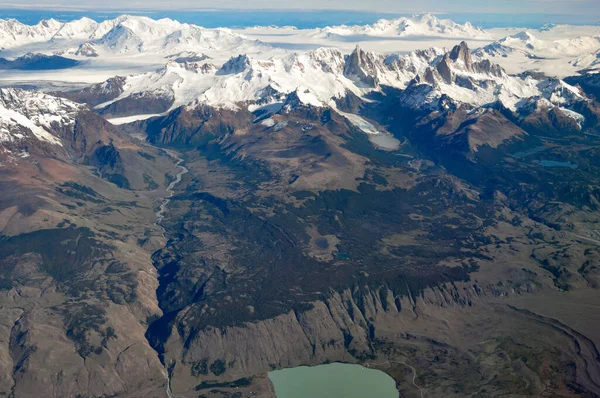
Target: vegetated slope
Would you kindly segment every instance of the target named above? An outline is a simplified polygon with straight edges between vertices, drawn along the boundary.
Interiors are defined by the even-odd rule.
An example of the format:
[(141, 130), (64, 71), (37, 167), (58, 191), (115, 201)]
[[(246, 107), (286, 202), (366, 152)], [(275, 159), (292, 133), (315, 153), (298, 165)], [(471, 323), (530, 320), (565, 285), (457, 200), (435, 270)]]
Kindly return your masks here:
[[(265, 385), (261, 375), (272, 369), (337, 360), (377, 363), (408, 360), (424, 373), (419, 384), (434, 395), (457, 396), (481, 392), (537, 395), (549, 387), (553, 394), (595, 394), (599, 387), (596, 335), (584, 335), (555, 321), (510, 308), (505, 298), (580, 291), (597, 298), (598, 271), (591, 265), (597, 258), (597, 138), (598, 104), (561, 80), (510, 76), (489, 62), (472, 60), (467, 46), (460, 44), (412, 79), (404, 90), (378, 84), (361, 98), (348, 92), (330, 105), (303, 100), (304, 92), (293, 91), (274, 109), (240, 103), (234, 108), (197, 104), (184, 106), (144, 123), (150, 142), (186, 150), (186, 174), (165, 221), (169, 243), (152, 257), (159, 272), (158, 300), (165, 315), (150, 326), (147, 336), (170, 370), (173, 392), (186, 396), (235, 392), (252, 378), (252, 390)], [(376, 144), (371, 129), (392, 134), (399, 144), (393, 148)], [(402, 381), (406, 374), (402, 366), (386, 365), (386, 370)], [(515, 358), (527, 358), (527, 375), (514, 371)], [(517, 86), (522, 99), (512, 101)], [(522, 380), (507, 387), (503, 380)], [(560, 370), (573, 363), (570, 373)]]
[(83, 105), (42, 93), (13, 89), (1, 89), (0, 94), (0, 183), (2, 190), (0, 202), (0, 298), (3, 323), (0, 351), (0, 390), (2, 394), (23, 397), (39, 396), (41, 390), (54, 397), (141, 394), (164, 394), (166, 380), (163, 368), (155, 352), (144, 339), (148, 319), (161, 314), (155, 295), (156, 281), (150, 256), (152, 251), (162, 245), (162, 230), (153, 224), (155, 219), (154, 200), (164, 194), (164, 188), (177, 169), (166, 153), (133, 141)]
[[(534, 73), (510, 75), (500, 66), (474, 55), (464, 42), (450, 50), (432, 49), (401, 56), (372, 53), (357, 48), (349, 56), (328, 48), (264, 61), (240, 54), (219, 67), (203, 56), (171, 62), (156, 72), (116, 78), (60, 97), (12, 89), (0, 91), (0, 132), (2, 151), (2, 208), (1, 281), (7, 324), (1, 350), (6, 395), (35, 396), (41, 385), (34, 380), (52, 380), (54, 395), (165, 396), (168, 381), (173, 396), (269, 394), (265, 373), (272, 369), (336, 361), (379, 364), (397, 380), (404, 395), (417, 394), (406, 361), (417, 370), (419, 385), (432, 396), (460, 396), (480, 394), (557, 395), (597, 394), (598, 386), (597, 335), (558, 321), (565, 313), (549, 304), (547, 317), (511, 307), (516, 297), (582, 297), (587, 304), (597, 298), (598, 218), (598, 103), (577, 86)], [(64, 36), (83, 37), (97, 31), (102, 35), (92, 49), (139, 51), (160, 51), (138, 39), (153, 30), (160, 39), (176, 22), (126, 18), (102, 31), (88, 20), (64, 30)], [(176, 186), (161, 227), (154, 224), (156, 205), (177, 171), (168, 153), (128, 137), (124, 132), (145, 133), (150, 144), (182, 151), (187, 172)], [(133, 116), (159, 113), (118, 130), (100, 116)], [(49, 366), (44, 358), (59, 357)]]

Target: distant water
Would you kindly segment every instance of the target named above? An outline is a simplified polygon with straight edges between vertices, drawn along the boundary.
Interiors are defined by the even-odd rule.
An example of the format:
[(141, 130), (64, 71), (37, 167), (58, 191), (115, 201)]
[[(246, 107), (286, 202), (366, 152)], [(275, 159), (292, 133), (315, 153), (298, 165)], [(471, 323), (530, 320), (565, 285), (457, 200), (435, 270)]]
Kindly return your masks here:
[(330, 364), (312, 367), (303, 366), (269, 372), (269, 378), (274, 385), (276, 398), (390, 398), (398, 398), (399, 396), (394, 379), (382, 371), (365, 368), (359, 365), (334, 363)]
[(154, 19), (170, 18), (183, 23), (188, 23), (210, 28), (222, 27), (239, 28), (258, 26), (295, 26), (301, 29), (308, 29), (343, 24), (360, 25), (373, 23), (382, 18), (395, 18), (403, 16), (410, 16), (410, 14), (392, 14), (369, 12), (343, 11), (303, 11), (237, 10), (175, 11), (164, 10), (150, 11), (133, 11), (129, 10), (115, 11), (69, 11), (0, 9), (0, 18), (14, 18), (26, 24), (35, 24), (42, 19), (54, 18), (60, 21), (68, 21), (80, 18), (85, 16), (100, 22), (108, 19), (112, 19), (122, 14), (148, 16)]
[[(215, 10), (179, 11), (175, 10), (139, 11), (124, 10), (106, 11), (78, 11), (18, 9), (0, 9), (0, 18), (14, 18), (24, 23), (35, 24), (42, 19), (54, 18), (60, 21), (68, 21), (81, 18), (85, 16), (98, 21), (114, 18), (120, 14), (143, 15), (158, 19), (167, 17), (181, 22), (194, 24), (210, 28), (220, 27), (241, 28), (255, 26), (295, 26), (302, 29), (318, 28), (327, 26), (344, 24), (349, 25), (361, 25), (374, 23), (381, 18), (395, 18), (403, 16), (410, 16), (410, 14), (398, 14), (356, 11), (330, 10), (296, 10), (292, 11), (270, 10)], [(515, 27), (538, 28), (548, 23), (563, 23), (579, 25), (584, 24), (597, 24), (600, 19), (597, 15), (583, 15), (505, 14), (480, 14), (453, 13), (437, 15), (440, 18), (448, 18), (460, 23), (470, 22), (474, 24), (485, 28), (502, 27)]]
[(578, 165), (567, 161), (567, 162), (556, 161), (552, 160), (535, 160), (532, 162), (539, 164), (544, 167), (567, 167), (573, 169), (577, 169)]

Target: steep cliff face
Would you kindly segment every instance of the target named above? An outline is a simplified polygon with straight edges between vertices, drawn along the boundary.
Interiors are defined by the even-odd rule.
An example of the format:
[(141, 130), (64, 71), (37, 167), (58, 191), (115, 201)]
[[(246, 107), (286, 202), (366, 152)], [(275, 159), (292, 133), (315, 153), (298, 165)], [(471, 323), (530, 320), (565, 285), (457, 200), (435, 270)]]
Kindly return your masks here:
[[(171, 381), (174, 393), (190, 397), (198, 390), (208, 393), (206, 387), (219, 380), (222, 387), (233, 386), (237, 381), (258, 376), (271, 370), (306, 365), (313, 365), (334, 361), (369, 364), (399, 361), (407, 358), (424, 373), (433, 373), (461, 358), (458, 366), (482, 373), (482, 379), (495, 372), (502, 373), (501, 366), (494, 370), (477, 359), (481, 354), (481, 340), (502, 350), (513, 350), (505, 346), (504, 337), (525, 345), (525, 350), (537, 350), (543, 346), (559, 358), (577, 363), (576, 372), (566, 378), (583, 388), (594, 388), (599, 379), (594, 375), (587, 376), (586, 372), (598, 372), (598, 363), (585, 364), (585, 358), (594, 354), (594, 345), (592, 341), (562, 324), (556, 338), (563, 341), (564, 347), (553, 349), (545, 339), (557, 328), (556, 322), (538, 317), (534, 314), (517, 311), (502, 303), (505, 298), (517, 294), (531, 294), (542, 286), (531, 281), (520, 286), (483, 286), (463, 283), (428, 289), (417, 296), (395, 297), (385, 286), (377, 289), (363, 288), (361, 294), (355, 291), (332, 292), (329, 298), (312, 303), (312, 309), (299, 313), (293, 311), (264, 321), (248, 323), (238, 327), (208, 328), (194, 332), (194, 336), (183, 336), (174, 330), (165, 359), (171, 366)], [(526, 378), (538, 383), (556, 376), (555, 372), (545, 373), (531, 361)], [(427, 380), (427, 390), (448, 396), (457, 395), (442, 380)], [(538, 328), (544, 337), (539, 339), (539, 345), (535, 346), (535, 336), (522, 336), (511, 331), (506, 322), (532, 330)], [(467, 376), (462, 381), (467, 390), (481, 382), (477, 377)], [(441, 352), (447, 357), (432, 363), (429, 356)], [(528, 391), (541, 393), (544, 388), (540, 386)], [(431, 367), (430, 371), (420, 368), (421, 364)], [(472, 334), (478, 334), (477, 340), (469, 340)], [(465, 319), (471, 319), (470, 325), (462, 324)], [(464, 355), (471, 355), (471, 361), (466, 361)], [(394, 373), (393, 367), (385, 370)]]
[[(364, 313), (360, 310), (349, 291), (340, 294), (334, 293), (330, 299), (312, 303), (313, 308), (304, 312), (290, 312), (265, 321), (248, 323), (242, 327), (208, 328), (198, 332), (181, 351), (182, 363), (176, 366), (179, 372), (186, 372), (188, 367), (207, 359), (211, 363), (216, 360), (221, 360), (226, 364), (226, 370), (222, 377), (233, 379), (266, 372), (270, 370), (297, 366), (303, 364), (318, 364), (327, 360), (336, 361), (355, 361), (354, 355), (358, 356), (371, 353), (369, 327), (378, 310), (383, 311), (379, 298), (368, 302)], [(168, 358), (174, 360), (170, 353), (177, 344), (177, 335), (174, 330), (174, 341), (169, 342)]]
[[(396, 297), (384, 288), (373, 290), (367, 288), (359, 295), (348, 290), (332, 293), (328, 299), (311, 303), (312, 308), (303, 312), (290, 312), (264, 321), (245, 324), (241, 327), (208, 328), (197, 332), (180, 350), (182, 361), (180, 366), (184, 369), (206, 359), (210, 362), (219, 359), (229, 365), (222, 377), (234, 379), (250, 374), (259, 374), (275, 369), (292, 367), (304, 364), (317, 364), (327, 361), (356, 361), (376, 353), (372, 344), (380, 327), (392, 328), (406, 320), (415, 317), (416, 302), (410, 297)], [(442, 288), (429, 291), (420, 300), (422, 304), (441, 306), (465, 305), (471, 294), (478, 295), (470, 292), (461, 298), (455, 288), (445, 292)], [(176, 345), (183, 343), (174, 329), (168, 352), (173, 353)], [(172, 361), (177, 357), (168, 355)], [(186, 336), (179, 336), (185, 340)]]
[(237, 130), (242, 130), (251, 125), (254, 117), (249, 111), (234, 111), (223, 109), (217, 109), (207, 105), (200, 105), (193, 107), (180, 107), (164, 116), (149, 121), (143, 125), (148, 135), (148, 142), (159, 145), (170, 145), (181, 147), (199, 145), (205, 145), (212, 140)]

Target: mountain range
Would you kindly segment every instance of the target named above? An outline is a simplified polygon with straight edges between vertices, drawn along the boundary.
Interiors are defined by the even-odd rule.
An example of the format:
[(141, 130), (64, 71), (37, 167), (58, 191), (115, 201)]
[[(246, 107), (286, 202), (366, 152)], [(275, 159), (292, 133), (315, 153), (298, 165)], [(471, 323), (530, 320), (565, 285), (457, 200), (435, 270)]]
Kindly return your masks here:
[[(400, 396), (590, 396), (600, 395), (600, 317), (597, 309), (600, 296), (600, 138), (599, 76), (592, 61), (574, 65), (569, 76), (527, 68), (543, 54), (560, 64), (598, 52), (596, 37), (548, 39), (523, 31), (499, 38), (479, 28), (423, 15), (355, 27), (334, 27), (297, 34), (332, 43), (360, 36), (408, 38), (437, 37), (442, 45), (404, 52), (372, 51), (354, 43), (349, 51), (328, 46), (303, 50), (270, 44), (228, 29), (207, 29), (166, 19), (124, 16), (98, 23), (87, 18), (66, 23), (49, 20), (30, 27), (13, 20), (0, 21), (5, 58), (78, 61), (68, 70), (6, 70), (0, 99), (0, 394), (13, 397), (116, 397), (275, 397), (267, 375), (272, 370), (333, 362), (355, 363), (385, 371), (394, 379)], [(80, 82), (59, 90), (21, 90), (25, 77)], [(113, 74), (115, 65), (132, 73)]]
[(203, 49), (209, 51), (228, 51), (238, 48), (267, 47), (264, 43), (247, 39), (227, 29), (207, 29), (193, 25), (184, 24), (168, 19), (154, 20), (147, 17), (138, 17), (124, 15), (114, 19), (104, 21), (99, 23), (88, 18), (62, 23), (55, 20), (44, 20), (33, 26), (25, 25), (15, 20), (2, 20), (0, 24), (0, 48), (13, 49), (32, 44), (46, 43), (47, 50), (59, 51), (63, 54), (70, 54), (84, 56), (100, 53), (108, 55), (147, 52), (171, 54), (171, 52), (182, 51), (186, 49)]
[(417, 36), (424, 36), (485, 39), (490, 39), (491, 35), (479, 27), (474, 26), (470, 23), (460, 24), (448, 19), (438, 19), (434, 14), (419, 14), (408, 18), (404, 17), (390, 20), (382, 19), (371, 25), (362, 25), (348, 26), (344, 25), (317, 29), (315, 33), (315, 37), (348, 36), (357, 36), (361, 35), (374, 36), (396, 36), (400, 37)]
[(448, 99), (473, 109), (498, 105), (524, 117), (541, 108), (560, 112), (578, 124), (585, 123), (585, 117), (576, 111), (587, 102), (582, 91), (558, 79), (526, 75), (510, 76), (500, 67), (485, 59), (478, 60), (464, 42), (447, 52), (436, 48), (411, 53), (404, 56), (378, 54), (364, 51), (357, 47), (349, 56), (333, 49), (320, 49), (304, 54), (292, 54), (283, 58), (272, 58), (267, 61), (255, 60), (245, 55), (232, 58), (219, 68), (209, 62), (171, 63), (155, 72), (119, 78), (118, 83), (114, 79), (66, 96), (87, 103), (99, 112), (110, 117), (117, 117), (163, 113), (185, 106), (208, 105), (217, 108), (238, 109), (242, 107), (265, 115), (282, 107), (288, 95), (293, 92), (304, 105), (337, 107), (336, 103), (345, 102), (349, 96), (363, 99), (377, 92), (382, 92), (384, 87), (406, 90), (411, 95), (406, 97), (405, 105), (418, 109), (435, 109), (441, 101)]

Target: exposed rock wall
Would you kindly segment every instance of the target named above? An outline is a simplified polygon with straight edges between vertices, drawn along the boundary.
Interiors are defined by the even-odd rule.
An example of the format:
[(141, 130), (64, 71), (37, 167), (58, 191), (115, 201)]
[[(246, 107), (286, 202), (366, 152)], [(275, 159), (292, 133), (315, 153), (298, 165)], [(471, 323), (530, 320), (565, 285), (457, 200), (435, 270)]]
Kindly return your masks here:
[[(203, 379), (234, 380), (252, 375), (262, 374), (274, 369), (287, 368), (302, 365), (313, 365), (329, 361), (339, 361), (356, 362), (367, 358), (375, 353), (373, 342), (381, 331), (385, 334), (392, 330), (396, 333), (403, 331), (403, 324), (417, 318), (429, 308), (468, 307), (475, 301), (479, 301), (482, 290), (479, 286), (465, 284), (460, 286), (445, 286), (429, 289), (417, 297), (394, 297), (391, 291), (384, 287), (373, 289), (366, 287), (360, 292), (347, 290), (331, 293), (327, 299), (313, 303), (313, 309), (299, 313), (293, 311), (264, 321), (248, 323), (241, 327), (207, 328), (198, 332), (186, 343), (187, 336), (181, 336), (174, 328), (167, 346), (167, 363), (175, 363), (173, 378), (174, 391), (185, 391), (199, 384), (199, 379), (191, 376), (193, 367), (203, 363), (209, 366), (216, 361), (224, 362), (226, 369), (222, 374), (216, 375), (210, 371), (205, 375), (196, 375)], [(504, 293), (488, 291), (491, 296)]]

